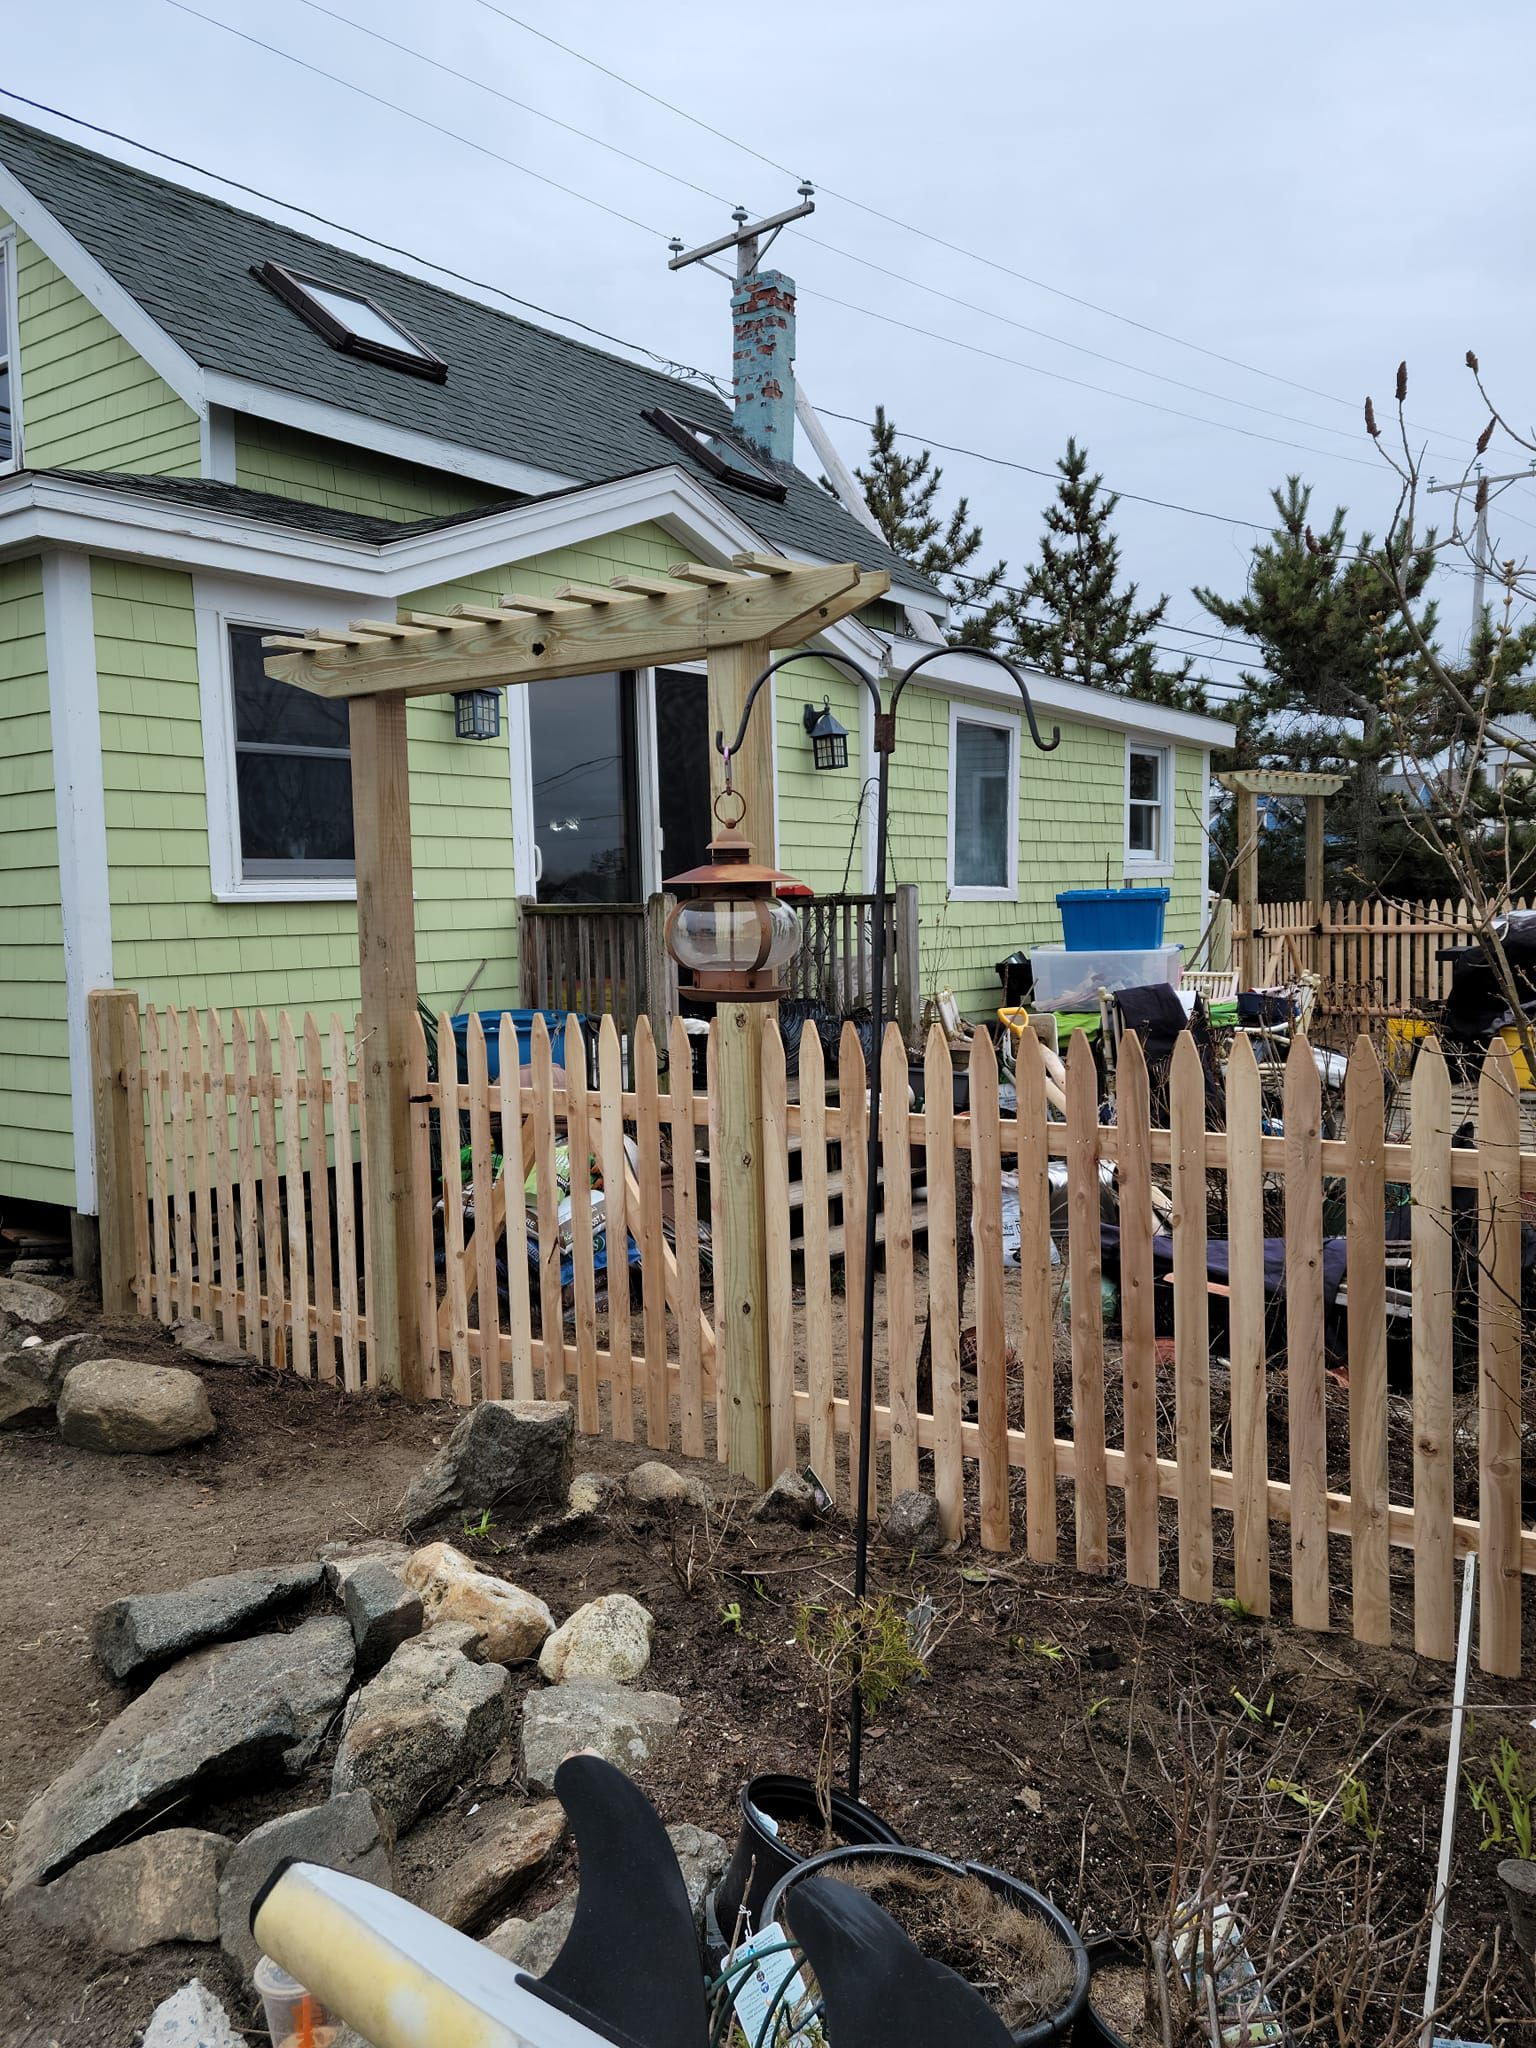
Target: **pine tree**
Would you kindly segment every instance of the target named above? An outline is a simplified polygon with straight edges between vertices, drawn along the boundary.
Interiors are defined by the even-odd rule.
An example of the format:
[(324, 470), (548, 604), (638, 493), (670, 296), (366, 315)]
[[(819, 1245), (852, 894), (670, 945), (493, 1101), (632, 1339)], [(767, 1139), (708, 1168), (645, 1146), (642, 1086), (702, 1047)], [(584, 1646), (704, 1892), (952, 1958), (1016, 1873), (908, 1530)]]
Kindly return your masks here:
[(1120, 498), (1103, 488), (1102, 476), (1088, 473), (1088, 452), (1071, 439), (1057, 465), (1061, 477), (1055, 501), (1046, 508), (1040, 558), (1026, 576), (1010, 621), (1015, 646), (1026, 659), (1047, 672), (1094, 688), (1182, 708), (1205, 709), (1204, 689), (1190, 679), (1191, 661), (1187, 660), (1172, 674), (1158, 668), (1158, 652), (1149, 637), (1164, 620), (1169, 600), (1166, 595), (1141, 608), (1135, 581), (1120, 587), (1120, 551), (1110, 523)]
[[(1387, 830), (1391, 810), (1383, 801), (1382, 779), (1399, 751), (1391, 705), (1411, 692), (1420, 669), (1415, 640), (1400, 612), (1395, 613), (1366, 532), (1350, 547), (1346, 532), (1347, 510), (1339, 506), (1321, 536), (1309, 524), (1311, 488), (1294, 475), (1271, 494), (1278, 522), (1267, 540), (1255, 545), (1243, 597), (1230, 600), (1207, 588), (1195, 588), (1194, 597), (1222, 624), (1246, 635), (1263, 649), (1267, 673), (1243, 674), (1244, 718), (1240, 751), (1247, 761), (1348, 774), (1348, 785), (1333, 808), (1340, 858), (1352, 886), (1401, 888), (1406, 877), (1393, 871), (1405, 850)], [(1434, 535), (1428, 534), (1405, 566), (1404, 585), (1410, 604), (1421, 596), (1434, 566)], [(1431, 603), (1417, 616), (1421, 633), (1432, 641), (1436, 617)]]
[(957, 611), (966, 608), (949, 637), (953, 645), (993, 647), (1012, 606), (1008, 595), (995, 595), (1006, 573), (1005, 560), (981, 570), (970, 569), (984, 546), (981, 526), (971, 521), (968, 497), (960, 496), (946, 518), (937, 504), (943, 472), (927, 448), (911, 457), (897, 449), (897, 430), (883, 407), (877, 405), (868, 468), (854, 471), (870, 510), (890, 546), (939, 587)]

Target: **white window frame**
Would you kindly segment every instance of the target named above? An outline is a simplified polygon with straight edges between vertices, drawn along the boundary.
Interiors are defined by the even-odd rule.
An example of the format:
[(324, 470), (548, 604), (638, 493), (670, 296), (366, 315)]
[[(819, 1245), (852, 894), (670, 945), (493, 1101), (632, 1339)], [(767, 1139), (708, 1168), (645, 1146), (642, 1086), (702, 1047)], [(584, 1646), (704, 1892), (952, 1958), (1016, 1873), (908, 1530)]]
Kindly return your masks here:
[[(1124, 858), (1127, 875), (1169, 878), (1174, 872), (1174, 803), (1176, 759), (1174, 746), (1127, 734), (1125, 756), (1124, 785)], [(1130, 839), (1131, 803), (1131, 764), (1133, 755), (1150, 755), (1160, 760), (1159, 777), (1160, 851), (1154, 855), (1132, 849)]]
[(0, 460), (0, 474), (8, 474), (23, 468), (22, 393), (20, 355), (17, 231), (13, 225), (0, 228), (0, 257), (3, 261), (0, 282), (3, 286), (5, 325), (7, 348), (4, 360), (9, 373), (12, 444), (10, 457)]
[[(1015, 715), (974, 702), (951, 698), (949, 706), (948, 802), (947, 807), (947, 894), (954, 901), (1013, 902), (1018, 901), (1020, 721)], [(987, 726), (1004, 731), (1009, 736), (1007, 878), (1004, 886), (959, 885), (955, 878), (955, 852), (958, 730), (961, 723)]]
[(288, 586), (198, 577), (194, 601), (212, 898), (220, 903), (356, 902), (356, 877), (309, 875), (246, 877), (243, 871), (237, 786), (233, 679), (229, 627), (255, 627), (274, 632), (310, 627), (345, 628), (349, 619), (377, 608), (376, 600)]

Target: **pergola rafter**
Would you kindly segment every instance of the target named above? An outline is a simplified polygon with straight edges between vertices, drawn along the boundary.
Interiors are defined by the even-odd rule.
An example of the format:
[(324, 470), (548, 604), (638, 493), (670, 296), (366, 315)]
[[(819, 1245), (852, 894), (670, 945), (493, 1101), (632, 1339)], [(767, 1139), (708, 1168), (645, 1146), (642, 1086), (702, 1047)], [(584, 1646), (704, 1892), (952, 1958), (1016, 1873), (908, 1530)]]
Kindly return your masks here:
[[(349, 706), (362, 1012), (358, 1059), (365, 1064), (366, 1201), (373, 1221), (369, 1311), (370, 1346), (379, 1377), (414, 1399), (425, 1396), (427, 1361), (437, 1346), (435, 1284), (414, 1225), (429, 1203), (424, 1152), (413, 1144), (409, 1075), (418, 1026), (406, 698), (521, 685), (604, 672), (707, 660), (710, 730), (735, 733), (750, 689), (777, 649), (795, 648), (884, 595), (890, 578), (849, 563), (821, 566), (756, 552), (735, 555), (729, 568), (680, 562), (665, 576), (622, 576), (606, 586), (570, 582), (548, 597), (509, 591), (496, 607), (460, 603), (444, 614), (409, 610), (396, 620), (359, 618), (346, 629), (267, 638), (267, 674)], [(744, 1002), (720, 1005), (718, 1093), (726, 1221), (716, 1282), (724, 1305), (721, 1366), (732, 1469), (768, 1482), (767, 1285), (763, 1209), (760, 1048), (763, 1008)], [(733, 777), (755, 831), (773, 836), (772, 721), (761, 719), (733, 761)], [(721, 763), (712, 757), (712, 783), (719, 788)]]

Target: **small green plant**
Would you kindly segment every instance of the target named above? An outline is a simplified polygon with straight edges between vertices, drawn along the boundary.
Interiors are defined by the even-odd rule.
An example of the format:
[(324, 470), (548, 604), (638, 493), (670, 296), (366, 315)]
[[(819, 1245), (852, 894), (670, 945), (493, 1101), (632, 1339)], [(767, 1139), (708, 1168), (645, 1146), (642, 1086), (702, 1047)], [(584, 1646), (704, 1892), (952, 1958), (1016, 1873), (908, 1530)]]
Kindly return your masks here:
[(1368, 1785), (1358, 1773), (1349, 1770), (1341, 1779), (1339, 1795), (1339, 1808), (1341, 1817), (1345, 1825), (1372, 1844), (1379, 1838), (1380, 1830), (1372, 1816)]
[(816, 1673), (824, 1719), (815, 1785), (824, 1824), (830, 1830), (832, 1752), (840, 1715), (857, 1687), (867, 1714), (873, 1716), (895, 1701), (912, 1682), (927, 1675), (926, 1661), (914, 1650), (905, 1611), (890, 1595), (882, 1595), (847, 1604), (801, 1602), (796, 1609), (793, 1640)]
[(483, 1509), (478, 1517), (472, 1521), (467, 1515), (462, 1522), (462, 1535), (468, 1539), (482, 1539), (487, 1538), (495, 1525), (489, 1507)]
[(1270, 1692), (1262, 1707), (1234, 1687), (1231, 1694), (1245, 1718), (1257, 1725), (1273, 1727), (1275, 1723), (1275, 1694)]
[(1326, 1802), (1317, 1798), (1298, 1780), (1275, 1777), (1267, 1779), (1267, 1790), (1280, 1794), (1311, 1817), (1317, 1816), (1325, 1810)]
[(1064, 1662), (1066, 1654), (1062, 1646), (1052, 1638), (1041, 1638), (1029, 1644), (1030, 1653), (1035, 1656), (1056, 1663)]
[(1536, 1778), (1508, 1736), (1501, 1738), (1489, 1764), (1489, 1776), (1475, 1781), (1467, 1774), (1468, 1795), (1483, 1827), (1482, 1850), (1498, 1849), (1526, 1861), (1533, 1860), (1533, 1841), (1536, 1837)]
[(1237, 1619), (1251, 1618), (1255, 1612), (1239, 1595), (1219, 1597), (1216, 1604)]
[(741, 1604), (738, 1599), (722, 1605), (719, 1611), (720, 1624), (724, 1630), (740, 1635), (743, 1628), (743, 1614)]

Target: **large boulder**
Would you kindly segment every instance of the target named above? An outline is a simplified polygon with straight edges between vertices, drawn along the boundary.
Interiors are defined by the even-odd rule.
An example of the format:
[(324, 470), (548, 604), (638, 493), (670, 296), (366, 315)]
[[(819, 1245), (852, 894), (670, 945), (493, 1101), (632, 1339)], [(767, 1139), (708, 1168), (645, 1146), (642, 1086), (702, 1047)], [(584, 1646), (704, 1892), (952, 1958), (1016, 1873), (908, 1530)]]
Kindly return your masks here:
[(309, 1620), (290, 1634), (268, 1634), (195, 1652), (166, 1671), (104, 1728), (83, 1755), (30, 1804), (18, 1824), (12, 1872), (14, 1883), (44, 1883), (92, 1851), (105, 1849), (188, 1794), (224, 1779), (246, 1777), (255, 1773), (297, 1775), (311, 1762), (348, 1691), (353, 1669), (351, 1630), (338, 1616)]
[(68, 1311), (62, 1295), (30, 1278), (6, 1276), (0, 1279), (0, 1311), (22, 1323), (38, 1327), (60, 1320)]
[(388, 1890), (396, 1889), (396, 1868), (393, 1825), (388, 1815), (365, 1790), (355, 1790), (266, 1822), (244, 1837), (229, 1855), (218, 1890), (215, 1935), (238, 1976), (248, 1978), (261, 1952), (249, 1925), (256, 1896), (279, 1866), (288, 1861), (304, 1861), (352, 1875)]
[(462, 1931), (473, 1932), (505, 1913), (515, 1899), (550, 1865), (564, 1837), (567, 1819), (558, 1800), (550, 1799), (528, 1804), (506, 1802), (477, 1810), (463, 1825), (464, 1844), (457, 1855), (434, 1875), (418, 1902), (435, 1917)]
[[(573, 1922), (578, 1894), (573, 1892), (530, 1920), (514, 1916), (499, 1923), (481, 1944), (533, 1977), (543, 1977), (558, 1956)], [(684, 1823), (666, 1830), (679, 1862), (698, 1931), (702, 1939), (705, 1898), (723, 1873), (730, 1854), (724, 1841), (709, 1831)]]
[(468, 1558), (444, 1541), (424, 1547), (410, 1557), (400, 1573), (405, 1585), (419, 1595), (428, 1623), (463, 1622), (474, 1628), (478, 1642), (477, 1654), (486, 1662), (513, 1664), (533, 1659), (554, 1628), (554, 1617), (544, 1602), (521, 1588), (477, 1569)]
[(635, 1691), (616, 1685), (583, 1680), (529, 1693), (523, 1700), (522, 1739), (524, 1777), (530, 1793), (550, 1794), (560, 1762), (574, 1751), (591, 1751), (632, 1775), (676, 1731), (681, 1715), (681, 1702), (670, 1694)]
[(196, 1977), (157, 2006), (144, 2033), (141, 2048), (245, 2048), (245, 2035), (235, 2032), (224, 2006)]
[(628, 1594), (603, 1595), (583, 1605), (545, 1641), (539, 1656), (539, 1671), (552, 1684), (585, 1679), (623, 1683), (641, 1676), (649, 1662), (655, 1623), (651, 1613)]
[(99, 1359), (76, 1364), (64, 1378), (57, 1409), (59, 1429), (67, 1444), (102, 1453), (161, 1453), (201, 1441), (214, 1434), (217, 1424), (198, 1375), (183, 1369), (121, 1359)]
[(724, 1873), (730, 1854), (728, 1846), (719, 1835), (689, 1823), (682, 1823), (669, 1828), (667, 1832), (678, 1860), (694, 1915), (696, 1930), (703, 1934), (705, 1901)]
[(456, 1785), (475, 1774), (494, 1752), (506, 1731), (509, 1679), (504, 1665), (473, 1663), (465, 1653), (477, 1643), (472, 1626), (445, 1622), (400, 1645), (382, 1671), (349, 1701), (333, 1774), (333, 1791), (369, 1790), (402, 1831), (449, 1797)]
[(416, 1477), (403, 1498), (399, 1513), (402, 1529), (427, 1529), (445, 1518), (477, 1517), (486, 1510), (498, 1526), (520, 1526), (565, 1509), (571, 1476), (574, 1417), (569, 1403), (538, 1401), (486, 1401), (469, 1410), (443, 1447)]
[(409, 1587), (388, 1562), (379, 1558), (362, 1559), (345, 1577), (342, 1595), (344, 1612), (353, 1632), (359, 1675), (369, 1677), (383, 1666), (400, 1643), (418, 1634), (424, 1625), (424, 1607), (421, 1595)]
[(701, 1511), (707, 1507), (708, 1495), (704, 1483), (696, 1474), (680, 1472), (659, 1460), (647, 1460), (635, 1467), (625, 1476), (625, 1490), (630, 1500), (637, 1506), (666, 1511), (690, 1510)]
[(319, 1588), (322, 1567), (317, 1563), (259, 1568), (202, 1579), (176, 1590), (125, 1597), (110, 1604), (96, 1616), (92, 1643), (99, 1662), (112, 1678), (122, 1683), (207, 1643), (219, 1641), (269, 1621)]
[(232, 1846), (225, 1836), (192, 1828), (171, 1828), (82, 1860), (48, 1886), (13, 1886), (6, 1903), (26, 1924), (88, 1940), (109, 1953), (128, 1955), (166, 1941), (210, 1942), (218, 1938), (218, 1889), (221, 1870)]

